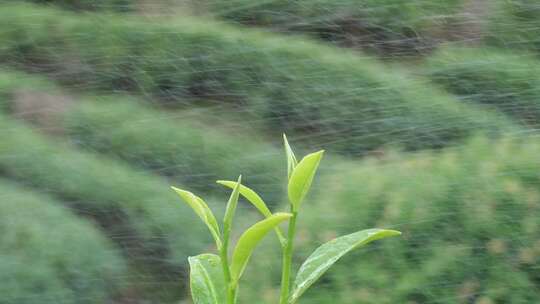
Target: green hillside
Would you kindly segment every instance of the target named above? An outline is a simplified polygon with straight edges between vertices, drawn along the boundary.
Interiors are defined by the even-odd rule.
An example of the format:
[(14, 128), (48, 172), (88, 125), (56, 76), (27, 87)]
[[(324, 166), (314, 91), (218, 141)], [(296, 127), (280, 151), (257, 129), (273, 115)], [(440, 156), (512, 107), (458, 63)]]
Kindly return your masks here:
[[(513, 128), (505, 118), (481, 108), (460, 104), (452, 97), (407, 73), (392, 70), (370, 58), (358, 56), (354, 53), (291, 37), (282, 37), (252, 30), (246, 30), (214, 22), (185, 18), (173, 23), (146, 22), (127, 17), (90, 15), (81, 16), (57, 10), (24, 6), (4, 6), (0, 13), (0, 41), (4, 41), (0, 54), (11, 65), (52, 72), (66, 83), (86, 89), (123, 90), (139, 94), (148, 94), (180, 104), (196, 104), (195, 97), (220, 100), (234, 109), (238, 107), (264, 121), (270, 135), (277, 136), (286, 130), (291, 135), (309, 134), (307, 144), (325, 147), (333, 151), (356, 155), (390, 144), (400, 145), (408, 149), (436, 148), (458, 141), (474, 132), (498, 133)], [(27, 15), (33, 15), (32, 22), (26, 20)]]
[[(456, 41), (478, 41), (483, 44), (522, 50), (540, 51), (540, 39), (536, 33), (540, 30), (540, 7), (536, 0), (416, 0), (412, 1), (390, 0), (302, 0), (291, 1), (271, 0), (231, 0), (227, 1), (213, 0), (150, 0), (26, 0), (35, 3), (55, 5), (65, 8), (78, 11), (84, 10), (164, 16), (170, 19), (188, 14), (225, 20), (247, 26), (264, 27), (283, 34), (302, 34), (317, 38), (340, 46), (365, 50), (388, 59), (397, 58), (401, 60), (411, 55), (426, 55), (438, 47), (441, 42)], [(13, 2), (18, 0), (7, 0)]]

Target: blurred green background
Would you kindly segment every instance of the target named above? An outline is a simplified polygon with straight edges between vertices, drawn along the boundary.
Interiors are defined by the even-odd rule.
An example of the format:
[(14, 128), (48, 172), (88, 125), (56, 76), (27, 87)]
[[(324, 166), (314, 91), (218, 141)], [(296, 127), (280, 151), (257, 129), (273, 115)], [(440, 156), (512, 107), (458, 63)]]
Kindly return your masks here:
[[(299, 303), (324, 304), (440, 303), (451, 304), (540, 303), (540, 1), (534, 0), (313, 0), (4, 0), (0, 5), (0, 304), (99, 303), (189, 303), (187, 257), (213, 249), (209, 233), (168, 186), (186, 187), (207, 199), (218, 214), (222, 211), (229, 193), (215, 184), (216, 179), (235, 179), (241, 173), (245, 184), (260, 192), (274, 210), (285, 210), (286, 163), (280, 135), (286, 132), (298, 155), (321, 147), (328, 151), (300, 219), (296, 267), (317, 245), (341, 234), (375, 226), (403, 230), (403, 237), (379, 243), (344, 258)], [(272, 234), (258, 249), (243, 281), (241, 303), (277, 303), (280, 269), (277, 241)], [(241, 204), (237, 233), (259, 217), (248, 204)]]

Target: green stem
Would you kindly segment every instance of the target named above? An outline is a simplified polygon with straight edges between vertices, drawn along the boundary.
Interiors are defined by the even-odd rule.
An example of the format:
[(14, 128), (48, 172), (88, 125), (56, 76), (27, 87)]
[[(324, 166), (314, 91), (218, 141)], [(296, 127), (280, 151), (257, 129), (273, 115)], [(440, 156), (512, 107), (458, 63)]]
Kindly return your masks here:
[(280, 300), (279, 304), (288, 304), (289, 293), (290, 287), (290, 280), (292, 261), (292, 257), (295, 233), (296, 229), (296, 224), (297, 212), (293, 211), (292, 216), (289, 223), (287, 240), (283, 249), (282, 271), (281, 288)]
[(227, 304), (235, 304), (236, 288), (232, 283), (231, 275), (228, 260), (228, 254), (227, 252), (228, 242), (229, 241), (225, 240), (223, 245), (220, 249), (219, 251), (222, 264), (223, 271), (227, 288), (227, 292), (226, 296), (227, 300)]

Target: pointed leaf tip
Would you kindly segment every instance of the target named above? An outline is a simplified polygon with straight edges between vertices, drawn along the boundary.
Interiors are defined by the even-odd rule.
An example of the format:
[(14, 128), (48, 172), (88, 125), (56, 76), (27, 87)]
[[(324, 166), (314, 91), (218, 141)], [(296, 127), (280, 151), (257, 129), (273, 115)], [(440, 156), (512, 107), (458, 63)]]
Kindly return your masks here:
[(183, 200), (187, 204), (192, 208), (202, 221), (206, 224), (212, 235), (215, 241), (218, 248), (220, 247), (222, 243), (220, 235), (220, 230), (216, 219), (214, 215), (208, 206), (203, 199), (188, 191), (180, 189), (181, 188), (171, 187)]
[(232, 223), (237, 206), (239, 197), (239, 190), (241, 186), (241, 180), (242, 176), (240, 175), (234, 187), (229, 199), (227, 203), (226, 209), (223, 220), (224, 226), (224, 238), (228, 238), (230, 234), (232, 227)]
[(319, 151), (306, 155), (298, 164), (294, 169), (289, 180), (288, 187), (288, 196), (294, 210), (297, 211), (310, 188), (314, 177), (324, 153), (324, 149)]
[(284, 132), (283, 136), (285, 151), (287, 159), (287, 168), (288, 178), (289, 180), (295, 167), (297, 166), (298, 162), (296, 157), (290, 145)]
[[(271, 216), (271, 212), (263, 200), (255, 191), (248, 187), (244, 185), (240, 185), (239, 191), (241, 195), (247, 199), (251, 204), (255, 206), (260, 213), (267, 217)], [(238, 183), (234, 181), (218, 180), (217, 183), (232, 189), (234, 189), (237, 184)]]
[[(255, 191), (244, 185), (240, 185), (239, 191), (242, 196), (248, 200), (263, 216), (267, 218), (273, 215), (269, 209), (266, 204), (263, 200)], [(238, 182), (230, 181), (218, 180), (217, 183), (225, 186), (229, 188), (234, 189)], [(274, 228), (274, 229), (282, 245), (286, 240), (279, 226)]]

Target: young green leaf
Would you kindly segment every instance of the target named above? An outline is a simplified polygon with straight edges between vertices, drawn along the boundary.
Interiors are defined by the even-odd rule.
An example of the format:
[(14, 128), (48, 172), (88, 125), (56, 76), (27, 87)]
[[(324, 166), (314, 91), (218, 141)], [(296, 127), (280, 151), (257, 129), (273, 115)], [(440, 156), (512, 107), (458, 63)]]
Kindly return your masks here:
[[(244, 185), (240, 185), (239, 192), (244, 197), (253, 205), (266, 217), (273, 215), (269, 209), (266, 204), (260, 196), (253, 190), (249, 188)], [(218, 180), (217, 183), (233, 189), (237, 186), (237, 182), (232, 181)]]
[(292, 215), (288, 213), (276, 213), (271, 216), (253, 225), (242, 234), (238, 241), (233, 254), (231, 266), (231, 275), (233, 282), (237, 282), (241, 276), (246, 266), (253, 251), (257, 245), (268, 232), (282, 222), (290, 218)]
[(215, 241), (218, 248), (220, 248), (222, 244), (220, 234), (220, 230), (214, 215), (205, 202), (201, 198), (190, 192), (174, 187), (170, 187), (195, 211), (195, 212), (208, 227)]
[(383, 238), (400, 235), (400, 231), (379, 229), (369, 229), (339, 237), (324, 244), (315, 250), (302, 265), (296, 277), (294, 284), (293, 290), (288, 303), (295, 303), (302, 294), (335, 263), (343, 256), (349, 252), (370, 242)]
[(190, 286), (192, 297), (194, 304), (226, 304), (226, 285), (222, 269), (221, 260), (219, 256), (212, 254), (202, 254), (197, 256), (188, 258), (190, 266)]
[(283, 134), (284, 144), (287, 160), (288, 178), (289, 180), (294, 169), (297, 165), (298, 163), (293, 151), (288, 142), (287, 138), (285, 134)]
[(225, 213), (223, 222), (224, 224), (224, 234), (227, 239), (229, 235), (231, 230), (232, 225), (232, 221), (235, 213), (238, 202), (239, 196), (239, 189), (241, 185), (241, 175), (240, 175), (228, 201)]
[(311, 186), (312, 181), (316, 172), (324, 152), (323, 150), (306, 155), (298, 164), (294, 169), (289, 180), (288, 187), (288, 195), (293, 211), (298, 211), (301, 204)]
[[(258, 209), (261, 214), (267, 218), (271, 216), (272, 214), (266, 204), (260, 196), (253, 190), (243, 185), (240, 185), (240, 194), (244, 197), (253, 205)], [(237, 182), (231, 181), (218, 180), (217, 183), (233, 189), (237, 186)], [(282, 245), (286, 240), (280, 228), (276, 226), (274, 229), (279, 239)]]

